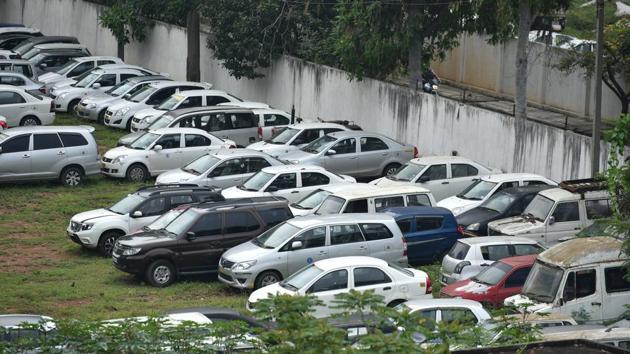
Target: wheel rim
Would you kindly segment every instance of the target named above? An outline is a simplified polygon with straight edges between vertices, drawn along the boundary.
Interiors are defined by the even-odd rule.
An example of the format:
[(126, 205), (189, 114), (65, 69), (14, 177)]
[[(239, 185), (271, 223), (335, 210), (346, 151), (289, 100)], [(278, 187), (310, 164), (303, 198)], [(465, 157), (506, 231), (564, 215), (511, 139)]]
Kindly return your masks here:
[(144, 172), (142, 168), (138, 167), (135, 167), (131, 169), (129, 173), (130, 177), (131, 180), (135, 182), (143, 181), (144, 179)]
[(111, 255), (115, 244), (115, 237), (109, 237), (104, 241), (103, 246), (103, 248), (106, 254)]
[(81, 180), (81, 175), (79, 171), (75, 170), (71, 170), (67, 172), (66, 172), (64, 180), (65, 184), (69, 186), (76, 186), (80, 184)]
[(32, 118), (28, 118), (24, 120), (23, 125), (26, 126), (31, 126), (38, 125), (38, 123), (36, 119)]
[(389, 167), (386, 171), (386, 175), (389, 176), (393, 174), (397, 171), (398, 167), (394, 166)]
[(154, 269), (153, 276), (153, 277), (156, 282), (160, 284), (164, 284), (168, 282), (170, 278), (171, 274), (169, 267), (162, 265), (160, 265)]
[(272, 274), (266, 274), (261, 280), (261, 287), (264, 287), (278, 282), (278, 280), (279, 280), (277, 276)]

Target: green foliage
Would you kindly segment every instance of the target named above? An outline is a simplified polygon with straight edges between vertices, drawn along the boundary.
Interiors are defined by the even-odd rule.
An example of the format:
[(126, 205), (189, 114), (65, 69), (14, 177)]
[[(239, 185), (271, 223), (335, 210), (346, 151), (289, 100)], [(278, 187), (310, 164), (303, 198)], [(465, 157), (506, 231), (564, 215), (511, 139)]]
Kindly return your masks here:
[(117, 1), (111, 6), (105, 9), (100, 16), (99, 19), (102, 26), (108, 28), (112, 33), (119, 43), (128, 44), (131, 40), (140, 41), (144, 40), (146, 34), (145, 31), (150, 22), (144, 14), (148, 7), (142, 1), (134, 0)]
[[(566, 13), (566, 24), (563, 33), (583, 39), (595, 39), (596, 21), (596, 7), (594, 3), (586, 6), (580, 6), (586, 2), (585, 0), (572, 0), (569, 8)], [(611, 24), (619, 19), (615, 15), (616, 9), (616, 5), (614, 1), (609, 0), (605, 3), (604, 12), (605, 24)]]

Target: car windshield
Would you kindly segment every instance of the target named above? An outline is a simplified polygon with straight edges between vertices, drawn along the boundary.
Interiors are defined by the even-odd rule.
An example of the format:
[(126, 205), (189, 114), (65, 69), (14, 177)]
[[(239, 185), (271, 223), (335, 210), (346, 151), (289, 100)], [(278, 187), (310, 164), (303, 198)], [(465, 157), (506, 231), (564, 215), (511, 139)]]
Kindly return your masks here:
[(147, 229), (152, 230), (157, 230), (164, 229), (175, 219), (187, 209), (184, 208), (177, 208), (169, 211), (165, 213), (146, 227)]
[(288, 143), (294, 136), (300, 132), (300, 131), (301, 130), (287, 127), (281, 130), (268, 141), (271, 142), (269, 143), (282, 145)]
[(329, 195), (321, 204), (317, 210), (316, 210), (315, 214), (319, 215), (338, 214), (340, 213), (342, 208), (346, 201), (345, 199), (333, 195)]
[(183, 212), (168, 224), (164, 229), (165, 230), (170, 233), (172, 237), (176, 237), (180, 235), (186, 231), (190, 229), (190, 228), (198, 218), (200, 214), (195, 208), (191, 208)]
[(480, 205), (480, 208), (488, 209), (496, 212), (500, 214), (506, 211), (512, 204), (516, 200), (516, 196), (503, 192), (499, 192), (491, 197), (486, 201)]
[(500, 282), (503, 278), (513, 267), (500, 261), (494, 263), (490, 266), (484, 269), (477, 275), (471, 278), (472, 281), (483, 284), (488, 285), (495, 285)]
[(106, 210), (108, 210), (122, 215), (127, 214), (145, 200), (145, 198), (137, 194), (129, 194), (129, 195), (113, 205)]
[(322, 270), (313, 264), (311, 264), (303, 268), (292, 275), (285, 280), (279, 283), (281, 284), (279, 285), (290, 290), (296, 291), (303, 288), (305, 286), (312, 280), (324, 272)]
[(528, 205), (523, 212), (524, 215), (529, 215), (533, 216), (536, 220), (545, 221), (552, 208), (555, 203), (554, 201), (539, 194), (537, 194)]
[(414, 179), (417, 175), (425, 169), (426, 165), (416, 164), (417, 163), (408, 162), (398, 169), (394, 174), (387, 176), (387, 178), (393, 180), (406, 181), (410, 181)]
[(456, 196), (463, 199), (472, 200), (483, 200), (493, 189), (498, 183), (481, 180), (478, 180), (472, 184), (461, 193)]
[(57, 71), (58, 74), (63, 75), (67, 73), (76, 65), (77, 65), (77, 61), (73, 60), (70, 60), (65, 64), (58, 70)]
[(237, 188), (248, 191), (259, 191), (276, 175), (266, 172), (260, 171), (254, 175), (247, 180), (244, 184)]
[(147, 132), (138, 138), (132, 143), (130, 144), (130, 148), (140, 150), (145, 150), (149, 148), (153, 142), (157, 140), (160, 136), (159, 134), (151, 133), (152, 132)]
[(200, 175), (216, 164), (222, 160), (212, 155), (204, 155), (182, 168), (182, 171), (190, 173), (196, 175)]
[(21, 55), (21, 58), (27, 60), (33, 59), (33, 58), (42, 54), (40, 50), (38, 48), (34, 48), (34, 47), (25, 53)]
[(293, 205), (295, 207), (299, 209), (303, 209), (308, 210), (312, 209), (320, 205), (326, 197), (333, 193), (320, 189), (311, 193)]
[(563, 270), (557, 267), (553, 267), (539, 261), (536, 261), (531, 270), (524, 285), (521, 293), (526, 296), (531, 300), (542, 302), (552, 302), (555, 298), (563, 276)]
[(107, 90), (106, 93), (112, 96), (117, 97), (123, 95), (129, 91), (130, 89), (134, 87), (135, 83), (134, 83), (127, 81), (123, 81), (118, 84)]
[(101, 76), (101, 74), (97, 73), (91, 73), (75, 83), (74, 86), (84, 88), (89, 86)]
[(172, 95), (160, 104), (156, 109), (169, 111), (175, 108), (175, 106), (185, 99), (185, 97), (181, 95), (175, 94), (173, 95)]
[(251, 241), (251, 242), (260, 247), (269, 249), (273, 249), (281, 245), (294, 235), (301, 230), (301, 229), (286, 222), (280, 224), (265, 232)]
[(337, 139), (329, 136), (322, 136), (309, 144), (305, 146), (301, 149), (302, 151), (310, 153), (317, 154), (321, 152), (331, 145), (333, 142), (337, 141)]
[(156, 119), (153, 123), (149, 125), (148, 129), (150, 130), (154, 130), (167, 127), (175, 120), (175, 117), (174, 117), (170, 115), (163, 115)]
[(157, 90), (157, 88), (156, 88), (151, 85), (147, 85), (140, 90), (135, 93), (131, 96), (130, 96), (128, 100), (134, 102), (141, 102)]
[(5, 134), (1, 133), (0, 134), (0, 143), (5, 140), (9, 138), (9, 136)]

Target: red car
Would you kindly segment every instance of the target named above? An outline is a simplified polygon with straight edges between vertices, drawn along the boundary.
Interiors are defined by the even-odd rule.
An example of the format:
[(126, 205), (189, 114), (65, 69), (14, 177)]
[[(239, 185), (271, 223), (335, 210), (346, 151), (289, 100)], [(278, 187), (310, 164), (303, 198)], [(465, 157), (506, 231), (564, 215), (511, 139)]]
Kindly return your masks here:
[(486, 304), (497, 307), (501, 307), (505, 298), (515, 295), (520, 293), (527, 277), (536, 259), (537, 255), (520, 256), (505, 258), (495, 262), (491, 265), (472, 278), (456, 282), (441, 289), (440, 297), (460, 297), (464, 299), (474, 300)]

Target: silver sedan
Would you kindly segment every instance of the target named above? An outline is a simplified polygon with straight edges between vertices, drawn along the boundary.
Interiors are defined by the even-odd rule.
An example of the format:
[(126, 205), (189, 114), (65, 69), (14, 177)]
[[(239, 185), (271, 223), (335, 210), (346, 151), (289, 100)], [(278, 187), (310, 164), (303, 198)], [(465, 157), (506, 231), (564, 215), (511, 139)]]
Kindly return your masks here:
[(394, 172), (403, 164), (417, 156), (417, 148), (409, 145), (404, 145), (380, 134), (357, 131), (341, 131), (331, 133), (316, 140), (299, 150), (278, 156), (278, 158), (294, 164), (310, 164), (319, 165), (332, 172), (359, 177), (385, 176)]

